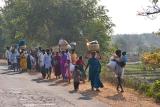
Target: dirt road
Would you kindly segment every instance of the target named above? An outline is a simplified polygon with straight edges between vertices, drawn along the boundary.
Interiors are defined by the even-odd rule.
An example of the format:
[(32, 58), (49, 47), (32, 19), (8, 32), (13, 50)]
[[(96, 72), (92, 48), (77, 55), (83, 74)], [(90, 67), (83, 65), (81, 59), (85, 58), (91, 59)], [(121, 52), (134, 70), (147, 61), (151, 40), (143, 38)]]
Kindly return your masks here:
[[(0, 107), (109, 107), (108, 105), (99, 101), (95, 99), (79, 93), (75, 93), (70, 89), (68, 89), (67, 84), (68, 83), (63, 82), (63, 85), (61, 80), (55, 81), (57, 80), (42, 80), (38, 77), (40, 77), (40, 74), (36, 74), (20, 73), (8, 71), (6, 66), (0, 66)], [(56, 84), (60, 84), (61, 82), (61, 86)]]
[(85, 84), (81, 84), (80, 86), (80, 90), (78, 93), (74, 93), (72, 84), (68, 84), (67, 82), (63, 82), (62, 80), (57, 80), (53, 79), (49, 80), (42, 80), (40, 77), (42, 76), (38, 73), (20, 73), (16, 72), (8, 71), (6, 66), (0, 66), (0, 107), (160, 107), (160, 104), (156, 104), (153, 100), (144, 96), (140, 95), (132, 89), (129, 89), (125, 88), (125, 92), (123, 93), (119, 93), (115, 90), (115, 86), (106, 82), (107, 83), (104, 83), (105, 88), (101, 89), (101, 92), (97, 92), (93, 91), (90, 90), (90, 85), (87, 81)]

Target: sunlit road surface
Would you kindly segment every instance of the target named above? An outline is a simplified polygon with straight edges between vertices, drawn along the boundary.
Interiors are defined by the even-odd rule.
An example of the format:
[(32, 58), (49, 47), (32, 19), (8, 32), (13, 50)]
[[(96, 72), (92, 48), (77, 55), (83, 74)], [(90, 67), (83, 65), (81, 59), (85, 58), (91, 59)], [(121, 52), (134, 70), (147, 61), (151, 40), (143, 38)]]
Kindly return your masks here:
[(40, 79), (41, 75), (40, 74), (34, 75), (30, 75), (27, 73), (21, 73), (10, 71), (8, 71), (6, 66), (0, 66), (0, 107), (109, 107), (109, 106), (100, 102), (95, 99), (90, 99), (86, 96), (82, 95), (78, 93), (73, 93), (67, 89), (66, 89), (65, 85), (60, 85), (56, 84), (56, 80), (53, 81), (43, 80)]

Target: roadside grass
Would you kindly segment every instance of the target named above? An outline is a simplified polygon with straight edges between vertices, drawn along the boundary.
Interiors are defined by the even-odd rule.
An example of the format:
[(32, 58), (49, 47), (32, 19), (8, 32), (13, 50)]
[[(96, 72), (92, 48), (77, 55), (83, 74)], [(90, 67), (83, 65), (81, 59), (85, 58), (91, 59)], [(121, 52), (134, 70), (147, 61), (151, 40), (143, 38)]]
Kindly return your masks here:
[[(124, 81), (124, 83), (125, 87), (126, 87), (134, 89), (140, 93), (146, 95), (146, 96), (154, 98), (156, 102), (160, 102), (160, 81), (157, 80), (160, 80), (160, 69), (153, 70), (149, 71), (150, 70), (146, 70), (143, 68), (143, 64), (139, 63), (137, 64), (127, 64), (125, 68)], [(104, 80), (107, 81), (113, 84), (114, 86), (116, 83), (116, 78), (114, 77), (114, 73), (108, 70), (106, 66), (103, 66), (102, 69), (101, 77), (103, 81)], [(159, 90), (156, 92), (155, 93), (155, 88)]]

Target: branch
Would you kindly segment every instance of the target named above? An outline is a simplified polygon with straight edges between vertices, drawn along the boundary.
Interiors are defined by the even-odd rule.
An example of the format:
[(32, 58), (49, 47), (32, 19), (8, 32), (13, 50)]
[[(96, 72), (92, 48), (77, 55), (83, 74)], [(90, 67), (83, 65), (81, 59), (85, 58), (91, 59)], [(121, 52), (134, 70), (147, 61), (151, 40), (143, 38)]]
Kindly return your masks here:
[(157, 14), (160, 13), (160, 10), (158, 10), (154, 12), (146, 12), (146, 16), (147, 15)]
[(152, 6), (148, 6), (148, 8), (147, 9), (143, 9), (143, 11), (139, 12), (138, 11), (138, 15), (143, 16), (147, 16), (156, 14), (160, 13), (160, 7), (158, 5), (154, 5)]

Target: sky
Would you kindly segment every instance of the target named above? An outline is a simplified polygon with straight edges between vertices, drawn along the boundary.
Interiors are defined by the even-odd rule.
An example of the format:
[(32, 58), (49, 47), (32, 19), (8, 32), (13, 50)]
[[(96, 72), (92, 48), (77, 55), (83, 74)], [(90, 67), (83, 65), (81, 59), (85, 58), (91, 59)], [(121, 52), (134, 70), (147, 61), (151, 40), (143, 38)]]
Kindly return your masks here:
[[(150, 33), (158, 31), (160, 28), (160, 23), (159, 25), (160, 20), (160, 16), (159, 15), (156, 19), (152, 20), (146, 17), (142, 16), (137, 16), (137, 11), (141, 10), (147, 6), (151, 4), (150, 0), (101, 0), (100, 4), (105, 6), (109, 11), (108, 15), (109, 15), (110, 18), (111, 16), (112, 22), (117, 26), (113, 28), (114, 32), (114, 34), (135, 34), (146, 33)], [(4, 6), (3, 0), (0, 0), (0, 6)]]
[(160, 16), (153, 20), (150, 19), (146, 17), (142, 16), (137, 16), (137, 11), (143, 10), (143, 8), (145, 8), (149, 5), (151, 5), (151, 0), (101, 0), (101, 4), (106, 6), (105, 7), (109, 10), (108, 16), (112, 17), (112, 22), (117, 26), (115, 27), (114, 28), (114, 34), (131, 34), (150, 33), (158, 31), (160, 27)]

